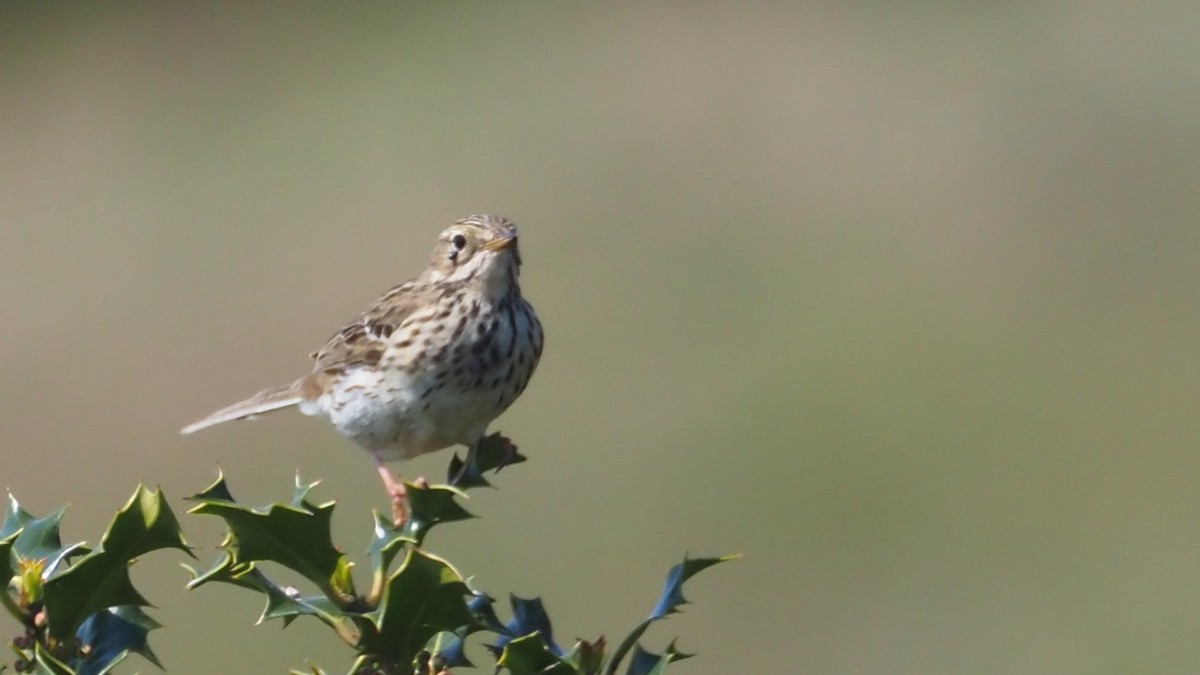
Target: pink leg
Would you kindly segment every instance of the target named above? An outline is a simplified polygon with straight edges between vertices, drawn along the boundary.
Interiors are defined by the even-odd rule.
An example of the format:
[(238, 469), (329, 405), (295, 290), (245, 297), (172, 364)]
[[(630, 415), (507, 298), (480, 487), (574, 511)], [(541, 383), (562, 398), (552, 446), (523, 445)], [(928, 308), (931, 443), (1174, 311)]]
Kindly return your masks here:
[(380, 458), (372, 455), (376, 467), (391, 501), (394, 526), (398, 529), (402, 529), (407, 519), (408, 505), (406, 485), (395, 477)]

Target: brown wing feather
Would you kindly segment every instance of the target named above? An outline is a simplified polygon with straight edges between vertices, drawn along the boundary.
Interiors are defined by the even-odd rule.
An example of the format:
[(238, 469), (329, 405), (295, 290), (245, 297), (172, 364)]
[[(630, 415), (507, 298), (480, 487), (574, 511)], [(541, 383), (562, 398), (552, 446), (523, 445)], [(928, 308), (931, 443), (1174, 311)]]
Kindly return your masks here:
[(422, 306), (421, 299), (413, 292), (417, 285), (417, 279), (390, 289), (375, 304), (356, 319), (330, 338), (322, 348), (314, 354), (314, 372), (328, 373), (336, 372), (357, 364), (374, 365), (382, 355), (385, 340), (410, 316)]

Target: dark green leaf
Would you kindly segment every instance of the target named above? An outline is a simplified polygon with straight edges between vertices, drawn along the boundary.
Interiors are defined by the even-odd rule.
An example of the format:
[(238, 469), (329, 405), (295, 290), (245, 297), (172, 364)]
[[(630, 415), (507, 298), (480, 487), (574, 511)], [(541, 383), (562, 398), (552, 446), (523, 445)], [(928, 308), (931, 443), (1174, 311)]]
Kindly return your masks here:
[(117, 513), (97, 548), (79, 560), (69, 569), (49, 579), (44, 586), (49, 636), (62, 640), (72, 636), (86, 617), (101, 610), (121, 605), (145, 606), (149, 604), (132, 585), (128, 569), (135, 557), (164, 548), (176, 548), (190, 553), (179, 530), (177, 521), (159, 491), (149, 491), (139, 485), (130, 501)]
[(305, 497), (313, 485), (301, 485), (298, 477), (295, 499), (291, 504), (272, 504), (262, 509), (247, 507), (233, 501), (222, 476), (203, 492), (188, 499), (199, 502), (189, 513), (216, 515), (225, 521), (230, 532), (222, 546), (232, 554), (234, 563), (241, 564), (256, 561), (273, 561), (291, 569), (312, 581), (326, 594), (341, 601), (353, 597), (354, 591), (349, 574), (349, 564), (342, 552), (334, 546), (331, 539), (330, 522), (335, 504), (331, 501), (321, 505), (310, 504)]
[(63, 507), (43, 518), (26, 518), (20, 532), (13, 543), (12, 551), (19, 559), (27, 561), (45, 561), (43, 575), (47, 577), (67, 558), (81, 549), (83, 544), (73, 544), (63, 548), (58, 527), (66, 509)]
[(555, 642), (549, 617), (540, 598), (525, 599), (510, 594), (510, 603), (512, 608), (513, 616), (500, 633), (496, 642), (489, 647), (493, 653), (499, 653), (510, 640), (517, 637), (522, 637), (537, 633), (545, 643), (550, 652), (557, 656), (561, 656), (563, 652)]
[(662, 654), (654, 654), (643, 649), (640, 644), (636, 645), (631, 656), (626, 675), (663, 675), (669, 663), (689, 658), (694, 655), (676, 651), (673, 640)]
[(505, 467), (526, 461), (526, 457), (520, 454), (510, 440), (498, 433), (493, 433), (480, 440), (473, 457), (468, 453), (468, 460), (472, 460), (470, 466), (463, 468), (464, 460), (460, 460), (456, 452), (452, 457), (447, 472), (447, 482), (461, 489), (468, 489), (474, 487), (487, 487), (491, 484), (483, 477), (483, 473), (490, 471), (498, 472)]
[(465, 494), (461, 490), (447, 486), (419, 486), (412, 483), (407, 483), (410, 514), (403, 531), (403, 535), (419, 544), (423, 541), (425, 535), (437, 524), (460, 521), (474, 517), (454, 499)]
[(368, 548), (368, 553), (374, 570), (377, 575), (385, 575), (396, 555), (404, 550), (403, 545), (417, 542), (407, 533), (411, 530), (408, 526), (403, 530), (397, 530), (391, 521), (375, 511), (373, 515), (375, 523), (371, 542)]
[(108, 672), (131, 652), (138, 653), (158, 667), (163, 667), (147, 643), (147, 636), (150, 631), (159, 628), (159, 624), (136, 607), (125, 606), (108, 609), (92, 615), (80, 626), (77, 636), (87, 656), (76, 660), (71, 664), (79, 675), (102, 675)]
[(447, 668), (454, 668), (458, 667), (473, 668), (474, 666), (465, 656), (465, 637), (471, 630), (467, 627), (463, 627), (454, 633), (448, 632), (439, 633), (426, 647), (430, 652), (436, 654), (443, 665)]
[(728, 556), (716, 558), (705, 558), (689, 559), (685, 556), (684, 562), (676, 565), (669, 571), (664, 589), (659, 601), (649, 617), (650, 621), (658, 620), (678, 611), (679, 606), (687, 603), (682, 594), (682, 585), (693, 576), (701, 571), (719, 563), (733, 559), (738, 556)]
[(10, 579), (16, 572), (13, 564), (12, 553), (13, 544), (16, 538), (16, 534), (14, 533), (0, 538), (0, 579)]
[(507, 628), (500, 621), (493, 607), (495, 600), (486, 594), (476, 592), (468, 603), (468, 607), (474, 618), (474, 623), (484, 629), (496, 633), (507, 634)]
[(285, 626), (299, 616), (306, 615), (316, 617), (339, 632), (349, 634), (355, 631), (344, 611), (325, 596), (303, 597), (295, 589), (280, 587), (264, 575), (252, 562), (239, 564), (234, 562), (233, 557), (227, 552), (209, 570), (200, 573), (185, 565), (193, 577), (186, 587), (190, 590), (211, 582), (226, 583), (263, 593), (266, 597), (266, 605), (258, 620), (259, 623), (272, 619), (281, 619)]
[(49, 653), (45, 649), (39, 642), (34, 645), (34, 656), (33, 661), (34, 669), (32, 672), (36, 675), (76, 675), (74, 671), (66, 664)]
[(535, 633), (509, 641), (505, 644), (497, 660), (497, 666), (508, 669), (512, 675), (577, 675), (576, 669), (548, 650), (545, 642), (539, 634)]
[(465, 600), (469, 591), (461, 575), (443, 560), (417, 549), (411, 549), (401, 566), (388, 579), (377, 609), (361, 616), (358, 621), (361, 631), (360, 651), (401, 667), (408, 667), (431, 639), (439, 632), (455, 630), (473, 621)]
[(10, 492), (7, 496), (7, 501), (4, 521), (0, 528), (0, 540), (8, 538), (23, 528), (25, 524), (33, 520), (33, 516), (21, 508), (14, 496)]
[(569, 654), (565, 655), (564, 660), (571, 664), (578, 672), (590, 674), (599, 673), (604, 661), (606, 642), (602, 635), (592, 643), (585, 640), (578, 640)]
[(188, 498), (188, 500), (195, 501), (220, 501), (233, 503), (236, 501), (229, 490), (226, 482), (220, 469), (218, 467), (217, 479), (209, 486), (199, 493)]
[(129, 560), (150, 552), (166, 548), (176, 548), (191, 556), (191, 551), (184, 540), (178, 521), (159, 490), (150, 491), (140, 484), (133, 496), (116, 515), (101, 540), (97, 549), (113, 554), (118, 553)]
[(682, 595), (682, 585), (693, 576), (703, 570), (719, 563), (734, 559), (737, 555), (723, 557), (690, 559), (685, 556), (684, 561), (672, 567), (667, 576), (667, 580), (659, 600), (656, 604), (649, 617), (633, 629), (616, 649), (606, 671), (607, 675), (613, 675), (624, 658), (637, 643), (650, 624), (678, 611), (678, 607), (687, 602)]

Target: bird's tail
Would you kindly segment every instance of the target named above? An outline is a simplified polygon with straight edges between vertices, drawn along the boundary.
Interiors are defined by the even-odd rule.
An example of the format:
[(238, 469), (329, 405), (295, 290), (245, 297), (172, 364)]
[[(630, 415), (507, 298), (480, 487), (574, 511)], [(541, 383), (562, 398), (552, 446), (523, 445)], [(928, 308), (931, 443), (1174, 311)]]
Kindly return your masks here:
[(300, 380), (288, 385), (265, 390), (247, 399), (216, 411), (204, 418), (181, 429), (181, 434), (189, 434), (224, 422), (252, 418), (260, 414), (296, 405), (301, 402), (300, 387)]

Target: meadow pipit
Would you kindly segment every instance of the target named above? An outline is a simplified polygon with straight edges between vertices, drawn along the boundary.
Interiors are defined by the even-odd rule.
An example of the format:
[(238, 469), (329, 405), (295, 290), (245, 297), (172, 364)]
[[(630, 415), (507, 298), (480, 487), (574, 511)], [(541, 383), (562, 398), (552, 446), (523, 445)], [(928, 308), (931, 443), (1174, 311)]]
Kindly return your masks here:
[(305, 414), (327, 417), (339, 432), (369, 452), (391, 498), (393, 517), (398, 528), (403, 525), (408, 511), (404, 482), (387, 470), (385, 462), (410, 458), (457, 444), (469, 447), (464, 469), (472, 465), (475, 451), (489, 424), (512, 404), (529, 382), (543, 349), (543, 331), (534, 309), (521, 295), (518, 279), (520, 262), (515, 224), (494, 215), (475, 215), (456, 222), (439, 235), (428, 267), (419, 277), (389, 290), (374, 305), (332, 337), (314, 354), (312, 372), (290, 384), (267, 390), (218, 411), (182, 429), (183, 435), (228, 421), (246, 418), (295, 405)]

